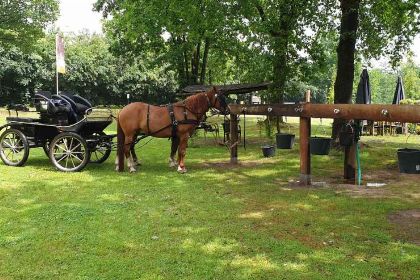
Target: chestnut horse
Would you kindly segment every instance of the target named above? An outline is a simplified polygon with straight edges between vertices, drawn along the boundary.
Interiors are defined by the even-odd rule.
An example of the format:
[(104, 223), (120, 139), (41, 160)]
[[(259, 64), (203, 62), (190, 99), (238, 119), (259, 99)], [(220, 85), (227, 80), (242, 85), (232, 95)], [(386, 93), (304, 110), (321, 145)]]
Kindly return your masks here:
[[(214, 108), (225, 114), (228, 110), (224, 95), (218, 92), (217, 88), (213, 87), (212, 89), (204, 93), (200, 93), (193, 95), (182, 101), (164, 106), (155, 106), (140, 102), (131, 103), (123, 108), (119, 114), (117, 126), (117, 137), (118, 145), (116, 163), (116, 170), (121, 172), (124, 171), (124, 156), (127, 160), (127, 164), (130, 172), (136, 172), (137, 158), (134, 151), (134, 144), (138, 135), (141, 134), (161, 138), (172, 138), (171, 152), (169, 162), (171, 167), (175, 167), (178, 163), (178, 172), (182, 173), (186, 173), (185, 158), (188, 139), (200, 122), (210, 108)], [(177, 163), (174, 158), (176, 151), (178, 151), (178, 159)]]

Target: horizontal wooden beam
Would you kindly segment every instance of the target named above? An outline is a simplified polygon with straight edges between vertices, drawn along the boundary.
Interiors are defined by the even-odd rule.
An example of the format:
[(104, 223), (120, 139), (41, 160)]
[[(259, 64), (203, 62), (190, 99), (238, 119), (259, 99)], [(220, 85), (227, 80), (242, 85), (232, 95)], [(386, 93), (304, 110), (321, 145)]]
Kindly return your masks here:
[(231, 113), (237, 114), (241, 114), (245, 113), (251, 115), (266, 115), (270, 114), (276, 116), (296, 116), (298, 117), (302, 115), (299, 111), (302, 105), (296, 104), (298, 105), (292, 104), (274, 104), (268, 105), (264, 104), (258, 105), (248, 105), (230, 104), (229, 107)]
[[(257, 91), (266, 90), (273, 84), (269, 82), (262, 82), (264, 83), (252, 84), (242, 84), (220, 85), (215, 85), (220, 91), (226, 94), (243, 94)], [(187, 96), (201, 92), (209, 91), (212, 87), (212, 85), (192, 85), (185, 87), (182, 91), (184, 92), (177, 94), (180, 96)]]
[(266, 115), (283, 116), (309, 117), (316, 118), (323, 118), (344, 119), (349, 120), (354, 119), (378, 121), (400, 122), (415, 123), (420, 123), (420, 105), (400, 105), (378, 104), (313, 104), (307, 103), (305, 104), (291, 104), (251, 105), (233, 104), (229, 105), (230, 112), (234, 114)]

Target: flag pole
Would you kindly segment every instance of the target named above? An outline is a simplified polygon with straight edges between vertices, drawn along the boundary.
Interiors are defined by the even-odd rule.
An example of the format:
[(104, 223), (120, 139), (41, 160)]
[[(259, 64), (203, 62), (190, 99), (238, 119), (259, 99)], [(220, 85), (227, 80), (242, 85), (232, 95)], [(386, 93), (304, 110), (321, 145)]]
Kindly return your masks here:
[(58, 76), (59, 74), (57, 70), (56, 72), (56, 92), (58, 96), (59, 94), (59, 81)]
[(59, 79), (58, 74), (59, 76), (58, 61), (58, 51), (59, 37), (59, 33), (57, 33), (56, 36), (56, 94), (59, 95)]

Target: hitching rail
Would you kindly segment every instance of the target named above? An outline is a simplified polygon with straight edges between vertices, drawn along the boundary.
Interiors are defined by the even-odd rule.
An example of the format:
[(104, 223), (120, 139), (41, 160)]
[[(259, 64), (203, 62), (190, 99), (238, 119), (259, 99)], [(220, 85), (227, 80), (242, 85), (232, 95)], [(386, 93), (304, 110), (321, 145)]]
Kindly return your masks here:
[[(235, 132), (235, 128), (237, 128), (237, 115), (243, 114), (254, 115), (288, 116), (295, 117), (300, 117), (300, 184), (305, 185), (311, 185), (311, 179), (310, 141), (311, 131), (311, 118), (328, 118), (348, 120), (364, 120), (393, 122), (412, 123), (420, 123), (420, 105), (399, 105), (377, 104), (310, 104), (310, 92), (308, 91), (305, 97), (306, 102), (298, 104), (280, 104), (258, 105), (241, 105), (233, 104), (229, 105), (231, 117), (231, 132)], [(345, 148), (344, 177), (347, 179), (354, 179), (355, 165), (355, 144), (350, 147)], [(236, 144), (231, 150), (231, 163), (238, 163), (238, 150)], [(236, 140), (238, 133), (232, 133), (231, 140)]]

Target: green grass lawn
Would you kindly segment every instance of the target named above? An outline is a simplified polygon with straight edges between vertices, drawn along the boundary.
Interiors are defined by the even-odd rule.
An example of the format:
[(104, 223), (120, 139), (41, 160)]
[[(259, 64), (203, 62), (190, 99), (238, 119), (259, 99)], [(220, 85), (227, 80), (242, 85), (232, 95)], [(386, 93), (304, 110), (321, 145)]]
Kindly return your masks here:
[[(166, 139), (156, 139), (137, 151), (143, 164), (138, 173), (115, 173), (113, 164), (114, 155), (102, 165), (89, 165), (80, 173), (63, 174), (55, 170), (41, 149), (32, 149), (26, 167), (18, 168), (7, 167), (0, 162), (0, 279), (282, 279), (418, 279), (420, 263), (420, 248), (404, 237), (403, 230), (388, 222), (388, 215), (400, 210), (419, 208), (420, 198), (419, 175), (400, 175), (397, 170), (396, 151), (398, 147), (419, 147), (420, 137), (363, 137), (362, 162), (365, 182), (388, 182), (387, 186), (382, 188), (352, 187), (338, 184), (342, 175), (343, 154), (335, 150), (328, 156), (314, 156), (312, 165), (314, 181), (325, 181), (327, 186), (309, 188), (293, 187), (288, 181), (297, 179), (299, 172), (298, 144), (291, 150), (278, 150), (275, 158), (265, 159), (261, 157), (260, 144), (273, 141), (259, 135), (254, 119), (248, 117), (247, 132), (249, 136), (247, 149), (239, 148), (240, 167), (228, 165), (229, 155), (227, 148), (215, 144), (209, 135), (206, 142), (201, 134), (191, 144), (187, 152), (187, 174), (181, 176), (167, 166), (170, 144)], [(295, 119), (288, 119), (292, 124), (292, 131), (297, 131), (298, 125)], [(113, 124), (108, 131), (116, 131)], [(314, 126), (320, 125), (314, 119)], [(4, 113), (0, 123), (4, 123)]]

